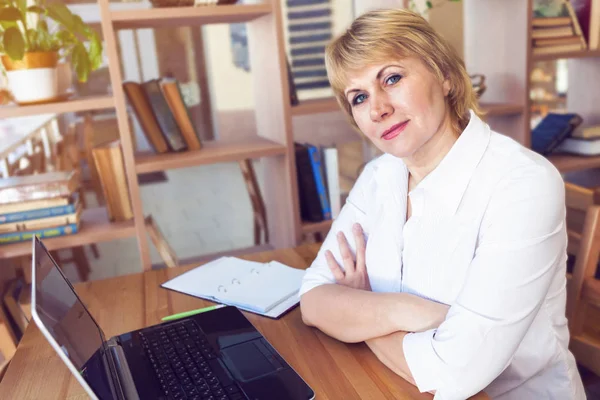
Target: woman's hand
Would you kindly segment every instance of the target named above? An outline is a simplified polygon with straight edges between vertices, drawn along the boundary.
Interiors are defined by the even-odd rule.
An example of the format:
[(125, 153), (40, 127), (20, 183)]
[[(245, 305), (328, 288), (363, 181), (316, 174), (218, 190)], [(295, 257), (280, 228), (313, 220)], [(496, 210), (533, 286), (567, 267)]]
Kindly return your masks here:
[(355, 223), (352, 230), (355, 238), (356, 246), (356, 263), (354, 260), (347, 240), (343, 232), (338, 232), (337, 237), (344, 269), (341, 268), (330, 251), (326, 251), (325, 256), (329, 267), (332, 272), (335, 279), (338, 284), (357, 289), (371, 291), (370, 283), (366, 267), (365, 257), (366, 247), (363, 231), (359, 223)]

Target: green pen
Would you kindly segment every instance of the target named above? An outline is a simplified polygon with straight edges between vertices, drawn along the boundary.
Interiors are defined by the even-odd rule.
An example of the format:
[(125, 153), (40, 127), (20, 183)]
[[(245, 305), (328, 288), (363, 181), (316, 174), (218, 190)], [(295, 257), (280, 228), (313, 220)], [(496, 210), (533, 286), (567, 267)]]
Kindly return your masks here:
[(204, 308), (193, 310), (167, 316), (162, 318), (161, 320), (164, 321), (170, 321), (190, 316), (225, 307), (225, 305), (223, 304), (219, 304), (217, 305), (209, 306)]

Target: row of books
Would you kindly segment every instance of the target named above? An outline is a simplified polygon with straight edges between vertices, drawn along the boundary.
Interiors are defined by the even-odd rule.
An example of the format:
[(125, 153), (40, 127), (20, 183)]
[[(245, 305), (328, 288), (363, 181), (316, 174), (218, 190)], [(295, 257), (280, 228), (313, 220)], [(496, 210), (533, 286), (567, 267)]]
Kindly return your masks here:
[(198, 150), (202, 148), (200, 139), (182, 95), (179, 83), (176, 79), (164, 77), (159, 79), (154, 79), (141, 83), (130, 81), (123, 83), (123, 89), (146, 138), (153, 149), (156, 153), (176, 152), (188, 150)]
[(577, 0), (575, 6), (568, 0), (555, 0), (550, 3), (557, 3), (551, 8), (547, 4), (534, 6), (534, 16), (532, 22), (533, 27), (532, 34), (533, 55), (552, 54), (557, 54), (565, 52), (582, 50), (588, 48), (593, 50), (598, 48), (600, 40), (600, 0)]
[(319, 148), (310, 144), (295, 143), (295, 153), (299, 200), (302, 220), (308, 222), (319, 222), (336, 218), (339, 214), (341, 207), (341, 195), (339, 177), (338, 152), (335, 147), (325, 147)]
[(18, 177), (13, 177), (0, 180), (0, 245), (29, 240), (35, 235), (41, 238), (45, 238), (72, 234), (78, 232), (80, 225), (82, 207), (77, 193), (80, 183), (79, 173), (73, 172), (54, 172)]
[(543, 155), (547, 155), (555, 153), (563, 153), (587, 156), (593, 156), (600, 155), (600, 125), (594, 126), (582, 127), (583, 120), (581, 116), (575, 113), (548, 113), (532, 131), (532, 149)]

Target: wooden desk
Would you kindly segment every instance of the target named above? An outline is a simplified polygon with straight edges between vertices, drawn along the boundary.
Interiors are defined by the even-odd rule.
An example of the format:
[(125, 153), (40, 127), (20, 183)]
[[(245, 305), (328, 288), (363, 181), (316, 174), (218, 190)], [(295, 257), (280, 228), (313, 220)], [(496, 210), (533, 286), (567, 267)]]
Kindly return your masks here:
[[(356, 344), (346, 344), (333, 339), (318, 331), (303, 324), (299, 307), (277, 321), (249, 313), (245, 313), (248, 318), (316, 392), (316, 399), (346, 400), (357, 399), (431, 399), (432, 395), (419, 393), (417, 389), (392, 372), (377, 359), (364, 343)], [(107, 337), (159, 323), (161, 317), (174, 313), (197, 308), (210, 304), (206, 301), (159, 288), (160, 284), (194, 266), (144, 272), (142, 273), (76, 285), (76, 289), (103, 329)], [(75, 380), (33, 323), (27, 330), (0, 386), (1, 397), (8, 399), (85, 399), (85, 393)], [(241, 257), (250, 260), (263, 262), (274, 260), (299, 268), (306, 268), (316, 255), (319, 245), (314, 244), (291, 249), (272, 251)], [(472, 398), (480, 400), (489, 398), (482, 393)]]

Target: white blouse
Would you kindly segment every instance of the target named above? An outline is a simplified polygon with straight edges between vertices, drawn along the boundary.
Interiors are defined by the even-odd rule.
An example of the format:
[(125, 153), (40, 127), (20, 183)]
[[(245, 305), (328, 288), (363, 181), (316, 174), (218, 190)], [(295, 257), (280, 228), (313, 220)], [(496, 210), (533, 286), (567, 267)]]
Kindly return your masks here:
[[(543, 157), (525, 148), (513, 140), (494, 132), (471, 111), (471, 120), (465, 130), (439, 165), (408, 194), (408, 170), (402, 160), (386, 154), (369, 163), (357, 181), (315, 260), (306, 273), (300, 293), (304, 294), (317, 286), (335, 281), (327, 265), (324, 253), (329, 248), (340, 263), (341, 259), (335, 233), (343, 231), (354, 251), (355, 247), (351, 227), (356, 222), (361, 224), (367, 237), (366, 262), (372, 290), (378, 292), (407, 292), (451, 306), (446, 318), (439, 328), (406, 335), (403, 345), (406, 360), (420, 392), (436, 390), (435, 399), (464, 399), (482, 390), (495, 399), (586, 399), (574, 358), (568, 349), (569, 335), (565, 314), (566, 292), (566, 242), (564, 183), (558, 171)], [(407, 194), (411, 200), (412, 217), (406, 222)]]

